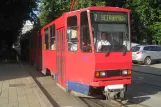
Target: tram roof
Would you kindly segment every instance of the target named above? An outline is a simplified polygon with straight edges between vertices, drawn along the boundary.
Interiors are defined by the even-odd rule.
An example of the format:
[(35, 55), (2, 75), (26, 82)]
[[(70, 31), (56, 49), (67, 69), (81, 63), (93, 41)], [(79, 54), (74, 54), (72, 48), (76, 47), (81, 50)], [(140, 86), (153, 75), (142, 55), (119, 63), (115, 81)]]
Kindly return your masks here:
[(63, 13), (65, 14), (69, 14), (68, 13), (81, 11), (92, 10), (105, 11), (111, 11), (124, 12), (130, 12), (130, 10), (125, 8), (114, 7), (106, 6), (91, 6), (93, 7), (89, 7), (81, 9), (68, 12)]
[(125, 8), (114, 7), (106, 6), (91, 6), (93, 7), (89, 7), (81, 9), (68, 12), (65, 12), (62, 14), (63, 15), (49, 23), (42, 28), (45, 28), (50, 25), (51, 25), (51, 23), (65, 15), (75, 12), (81, 11), (79, 12), (84, 11), (90, 10), (103, 11), (108, 11), (121, 12), (130, 12), (130, 10)]

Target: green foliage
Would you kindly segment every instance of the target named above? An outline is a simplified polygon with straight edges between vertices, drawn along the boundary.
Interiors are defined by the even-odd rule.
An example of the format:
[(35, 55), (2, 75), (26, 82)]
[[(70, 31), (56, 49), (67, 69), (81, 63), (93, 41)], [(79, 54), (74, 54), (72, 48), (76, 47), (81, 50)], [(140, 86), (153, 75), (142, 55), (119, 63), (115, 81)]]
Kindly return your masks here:
[(24, 22), (27, 20), (30, 20), (35, 22), (35, 24), (39, 23), (39, 21), (37, 17), (33, 11), (36, 11), (38, 5), (36, 4), (40, 1), (36, 0), (1, 0), (0, 7), (0, 14), (1, 12), (0, 21), (1, 25), (0, 27), (0, 31), (6, 36), (2, 35), (1, 39), (8, 41), (8, 44), (11, 46), (14, 41), (16, 40), (17, 36), (19, 36), (22, 27)]
[(43, 26), (55, 19), (62, 15), (63, 12), (68, 11), (69, 11), (70, 3), (68, 0), (42, 0), (40, 8), (40, 17), (39, 15), (41, 25)]
[[(78, 4), (75, 4), (75, 9), (79, 9), (91, 6), (109, 6), (120, 7), (129, 8), (131, 11), (131, 27), (132, 37), (134, 42), (139, 42), (148, 41), (148, 43), (152, 43), (153, 39), (155, 41), (161, 42), (161, 1), (159, 0), (78, 0)], [(40, 11), (40, 21), (42, 26), (43, 26), (62, 15), (62, 13), (70, 10), (70, 7), (72, 0), (42, 0)]]
[(137, 35), (133, 35), (136, 36), (137, 36), (138, 39), (142, 41), (139, 42), (141, 42), (145, 39), (150, 43), (152, 43), (152, 39), (153, 40), (160, 42), (161, 40), (161, 23), (160, 24), (161, 20), (161, 1), (155, 0), (127, 0), (125, 6), (131, 9), (131, 13), (132, 19), (131, 24), (132, 22), (132, 33)]
[[(72, 0), (42, 0), (42, 2), (40, 8), (40, 22), (42, 26), (43, 26), (55, 19), (62, 15), (62, 13), (66, 12), (70, 10), (70, 7)], [(100, 6), (104, 6), (106, 4), (105, 0), (87, 0), (89, 1), (83, 0), (78, 0), (78, 4), (79, 5), (75, 4), (75, 9), (79, 9), (87, 7), (94, 5)]]
[(75, 9), (79, 9), (92, 6), (105, 6), (106, 4), (105, 0), (89, 0), (87, 1), (83, 0), (79, 0), (78, 3), (77, 7), (76, 5), (77, 8)]

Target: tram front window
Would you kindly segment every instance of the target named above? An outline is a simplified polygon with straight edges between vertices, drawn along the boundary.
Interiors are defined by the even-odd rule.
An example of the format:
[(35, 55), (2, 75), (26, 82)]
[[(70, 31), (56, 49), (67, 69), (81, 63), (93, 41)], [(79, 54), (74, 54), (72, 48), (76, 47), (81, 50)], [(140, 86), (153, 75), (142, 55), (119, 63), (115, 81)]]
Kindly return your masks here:
[(130, 40), (128, 26), (128, 20), (124, 18), (127, 18), (127, 13), (120, 14), (112, 12), (98, 12), (92, 11), (91, 14), (91, 19), (93, 34), (94, 43), (95, 47), (95, 51), (98, 52), (104, 52), (108, 51), (113, 52), (121, 52), (125, 49), (127, 51), (131, 50), (130, 49)]

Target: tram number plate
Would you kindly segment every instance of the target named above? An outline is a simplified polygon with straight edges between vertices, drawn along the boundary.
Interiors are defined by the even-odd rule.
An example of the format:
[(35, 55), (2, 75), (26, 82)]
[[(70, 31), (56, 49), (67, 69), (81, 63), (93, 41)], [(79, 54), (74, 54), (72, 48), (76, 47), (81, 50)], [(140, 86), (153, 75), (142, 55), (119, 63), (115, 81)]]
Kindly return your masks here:
[(104, 88), (108, 89), (123, 89), (124, 87), (124, 85), (122, 84), (118, 84), (120, 85), (109, 85)]

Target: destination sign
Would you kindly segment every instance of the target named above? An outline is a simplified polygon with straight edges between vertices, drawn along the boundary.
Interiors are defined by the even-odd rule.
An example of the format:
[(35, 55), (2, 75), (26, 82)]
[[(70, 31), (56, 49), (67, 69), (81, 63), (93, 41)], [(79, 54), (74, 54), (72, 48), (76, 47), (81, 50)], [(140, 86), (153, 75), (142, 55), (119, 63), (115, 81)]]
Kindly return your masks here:
[(92, 12), (93, 21), (96, 22), (127, 22), (127, 14), (126, 13), (122, 13), (110, 12)]

